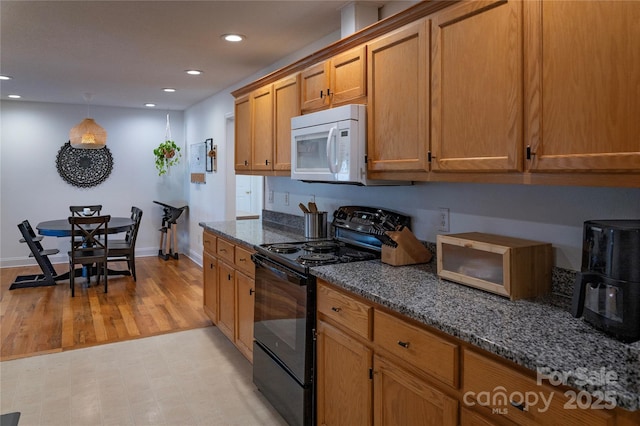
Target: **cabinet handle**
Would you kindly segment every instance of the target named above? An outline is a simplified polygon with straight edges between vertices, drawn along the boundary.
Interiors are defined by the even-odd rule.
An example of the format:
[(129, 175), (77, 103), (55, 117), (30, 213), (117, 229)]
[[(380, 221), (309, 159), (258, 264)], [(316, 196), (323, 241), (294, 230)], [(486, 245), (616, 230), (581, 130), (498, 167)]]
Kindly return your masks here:
[(409, 348), (410, 342), (397, 341), (398, 345), (399, 345), (404, 348)]
[(230, 282), (231, 278), (231, 276), (229, 273), (228, 275), (228, 279)]
[(249, 295), (251, 295), (256, 291), (252, 288), (250, 288), (249, 293)]
[(322, 99), (324, 95), (324, 91), (321, 90), (320, 93), (320, 98)]
[(246, 262), (246, 258), (239, 258), (239, 261), (242, 262)]
[(335, 312), (340, 312), (341, 310), (341, 308), (337, 307), (332, 307), (331, 309)]
[(265, 165), (269, 165), (269, 160), (265, 160)]
[(228, 251), (224, 248), (220, 248), (220, 252), (226, 252)]
[(531, 157), (537, 154), (534, 152), (532, 152), (530, 145), (527, 145), (526, 150), (526, 158), (527, 160), (531, 160)]
[(248, 160), (244, 160), (244, 165), (247, 166), (248, 166)]
[(327, 95), (328, 97), (332, 95), (331, 94), (330, 89), (327, 89)]
[(521, 411), (527, 411), (526, 407), (523, 402), (519, 403), (514, 401), (510, 401), (510, 404), (514, 407)]

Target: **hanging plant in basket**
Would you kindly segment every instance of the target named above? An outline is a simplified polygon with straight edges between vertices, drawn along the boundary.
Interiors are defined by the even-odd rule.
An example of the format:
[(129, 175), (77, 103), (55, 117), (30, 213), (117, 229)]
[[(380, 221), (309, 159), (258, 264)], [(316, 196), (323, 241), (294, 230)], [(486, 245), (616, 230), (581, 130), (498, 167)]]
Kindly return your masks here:
[(178, 164), (182, 154), (180, 152), (181, 148), (172, 140), (170, 127), (169, 114), (166, 114), (166, 124), (165, 141), (160, 144), (153, 152), (155, 156), (155, 165), (158, 172), (159, 176), (166, 174), (171, 166)]
[(178, 164), (182, 154), (180, 152), (181, 148), (172, 140), (166, 140), (153, 150), (155, 157), (155, 165), (159, 175), (161, 176), (168, 172), (169, 167)]

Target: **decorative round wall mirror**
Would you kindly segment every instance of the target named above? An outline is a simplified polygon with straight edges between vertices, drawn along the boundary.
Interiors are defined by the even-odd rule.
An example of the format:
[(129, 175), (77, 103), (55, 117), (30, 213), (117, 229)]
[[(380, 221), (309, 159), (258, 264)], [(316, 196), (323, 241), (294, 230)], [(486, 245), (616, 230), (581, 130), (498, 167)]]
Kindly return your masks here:
[(109, 177), (113, 167), (113, 159), (110, 151), (106, 146), (99, 149), (79, 149), (71, 147), (70, 142), (66, 142), (60, 149), (57, 155), (56, 162), (58, 173), (66, 182), (74, 186), (87, 188), (97, 186)]

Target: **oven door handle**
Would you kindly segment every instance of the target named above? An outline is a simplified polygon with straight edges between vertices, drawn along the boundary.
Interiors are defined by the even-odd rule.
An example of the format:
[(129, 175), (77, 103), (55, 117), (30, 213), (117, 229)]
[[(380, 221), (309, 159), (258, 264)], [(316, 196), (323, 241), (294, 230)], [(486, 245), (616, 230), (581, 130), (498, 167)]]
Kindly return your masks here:
[(299, 285), (307, 285), (307, 277), (304, 275), (283, 265), (277, 263), (265, 257), (258, 254), (253, 254), (252, 259), (257, 268), (262, 267), (267, 269), (271, 272), (284, 280), (295, 283)]

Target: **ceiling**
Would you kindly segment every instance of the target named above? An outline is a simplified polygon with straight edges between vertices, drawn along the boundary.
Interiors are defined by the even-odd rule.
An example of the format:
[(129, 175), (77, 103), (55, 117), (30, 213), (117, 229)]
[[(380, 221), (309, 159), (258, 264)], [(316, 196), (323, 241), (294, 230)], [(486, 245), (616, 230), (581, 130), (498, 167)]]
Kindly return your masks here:
[[(22, 100), (30, 101), (142, 108), (149, 101), (164, 110), (183, 110), (250, 76), (292, 53), (340, 29), (342, 8), (347, 1), (101, 1), (16, 1), (0, 0), (0, 74), (12, 76), (11, 80), (0, 82), (0, 96), (3, 101), (11, 94), (20, 94)], [(220, 35), (233, 32), (244, 34), (247, 40), (234, 44), (221, 40)], [(202, 76), (190, 76), (184, 72), (188, 69), (203, 70)], [(161, 90), (167, 87), (176, 88), (176, 93), (166, 93)]]

